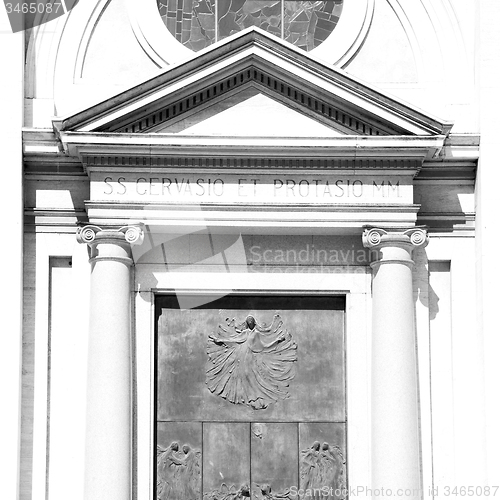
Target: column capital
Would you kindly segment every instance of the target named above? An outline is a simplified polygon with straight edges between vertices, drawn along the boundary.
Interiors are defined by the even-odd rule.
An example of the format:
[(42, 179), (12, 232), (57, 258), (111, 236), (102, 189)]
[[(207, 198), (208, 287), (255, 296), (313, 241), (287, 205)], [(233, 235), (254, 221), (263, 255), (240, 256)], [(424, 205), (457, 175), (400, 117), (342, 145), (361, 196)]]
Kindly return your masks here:
[(421, 227), (414, 227), (407, 229), (385, 229), (373, 227), (374, 228), (366, 228), (362, 235), (363, 245), (374, 252), (374, 260), (370, 266), (376, 270), (380, 264), (398, 263), (406, 265), (411, 268), (414, 264), (412, 258), (412, 251), (417, 248), (424, 248), (428, 243), (428, 237), (426, 229)]
[(85, 243), (89, 245), (95, 244), (108, 239), (114, 239), (123, 241), (132, 245), (141, 245), (144, 239), (144, 234), (143, 225), (139, 224), (123, 226), (117, 229), (112, 228), (100, 227), (96, 225), (89, 224), (77, 228), (76, 238), (79, 243)]
[(428, 243), (428, 237), (426, 229), (421, 227), (413, 227), (405, 230), (403, 229), (384, 229), (375, 227), (373, 228), (366, 228), (363, 233), (362, 238), (364, 246), (370, 249), (377, 249), (389, 246), (409, 247), (410, 250), (419, 247), (425, 247)]
[(111, 261), (120, 262), (128, 266), (132, 266), (134, 262), (133, 258), (132, 246), (141, 244), (144, 239), (144, 233), (143, 226), (139, 224), (124, 226), (117, 229), (113, 228), (102, 228), (98, 226), (89, 224), (84, 226), (78, 227), (76, 236), (77, 242), (87, 244), (90, 249), (90, 257), (89, 262), (94, 263), (97, 261)]

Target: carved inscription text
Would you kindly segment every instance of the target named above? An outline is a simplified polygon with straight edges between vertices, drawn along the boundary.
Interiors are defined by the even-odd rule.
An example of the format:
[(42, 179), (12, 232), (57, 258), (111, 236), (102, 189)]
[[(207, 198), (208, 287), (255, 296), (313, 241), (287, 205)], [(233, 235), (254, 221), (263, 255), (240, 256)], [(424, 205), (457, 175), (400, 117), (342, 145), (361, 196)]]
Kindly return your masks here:
[(354, 203), (376, 201), (405, 203), (410, 198), (412, 191), (411, 178), (402, 176), (368, 176), (362, 175), (357, 177), (328, 175), (280, 176), (269, 175), (253, 176), (240, 176), (232, 174), (221, 176), (190, 176), (186, 174), (156, 175), (114, 175), (92, 174), (92, 200), (123, 200), (166, 202), (172, 201), (195, 202), (224, 202), (234, 201), (256, 203), (273, 201), (279, 203), (301, 202), (322, 203)]

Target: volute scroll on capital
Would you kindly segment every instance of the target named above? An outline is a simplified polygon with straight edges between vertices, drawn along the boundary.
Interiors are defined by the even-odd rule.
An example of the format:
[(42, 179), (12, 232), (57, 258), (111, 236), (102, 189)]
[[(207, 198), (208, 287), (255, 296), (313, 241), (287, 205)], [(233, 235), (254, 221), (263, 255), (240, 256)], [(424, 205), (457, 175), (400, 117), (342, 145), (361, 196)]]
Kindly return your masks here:
[(408, 246), (412, 249), (425, 247), (429, 242), (427, 231), (425, 228), (419, 227), (414, 227), (406, 230), (388, 230), (380, 228), (368, 228), (364, 230), (362, 238), (364, 247), (371, 249), (378, 249), (387, 246)]
[(124, 226), (117, 229), (102, 228), (96, 225), (89, 224), (77, 228), (76, 238), (79, 243), (84, 243), (91, 245), (100, 234), (104, 237), (116, 236), (121, 237), (122, 234), (125, 241), (131, 245), (141, 245), (144, 239), (144, 231), (142, 225), (139, 224), (135, 225)]
[(93, 225), (88, 225), (84, 226), (77, 227), (76, 238), (78, 243), (82, 243), (91, 244), (95, 239), (98, 232), (103, 231), (100, 227)]
[(134, 265), (132, 246), (140, 245), (144, 239), (144, 233), (143, 226), (139, 224), (124, 226), (117, 228), (100, 227), (96, 225), (90, 224), (78, 227), (76, 237), (77, 241), (88, 245), (90, 263), (112, 261), (119, 262), (129, 267)]

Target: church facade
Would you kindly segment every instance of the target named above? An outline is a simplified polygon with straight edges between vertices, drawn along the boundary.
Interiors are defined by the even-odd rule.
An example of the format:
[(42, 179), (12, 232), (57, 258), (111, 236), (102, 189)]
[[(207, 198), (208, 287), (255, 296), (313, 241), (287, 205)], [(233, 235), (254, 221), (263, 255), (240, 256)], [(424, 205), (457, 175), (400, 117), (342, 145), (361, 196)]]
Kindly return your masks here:
[(20, 389), (10, 394), (19, 409), (14, 420), (19, 431), (12, 487), (19, 499), (203, 500), (386, 497), (421, 499), (445, 496), (500, 496), (494, 379), (497, 372), (493, 296), (487, 291), (495, 271), (488, 243), (492, 237), (490, 200), (495, 178), (494, 97), (494, 60), (486, 49), (495, 30), (488, 21), (493, 2), (369, 0), (267, 1), (93, 0), (79, 3), (68, 14), (25, 32), (22, 46), (24, 64), (3, 83), (13, 89), (23, 80), (23, 115), (5, 132), (7, 161), (18, 162), (19, 219), (18, 264), (23, 264), (23, 279), (10, 311), (18, 314), (19, 338), (12, 334), (11, 352), (20, 354), (10, 376)]

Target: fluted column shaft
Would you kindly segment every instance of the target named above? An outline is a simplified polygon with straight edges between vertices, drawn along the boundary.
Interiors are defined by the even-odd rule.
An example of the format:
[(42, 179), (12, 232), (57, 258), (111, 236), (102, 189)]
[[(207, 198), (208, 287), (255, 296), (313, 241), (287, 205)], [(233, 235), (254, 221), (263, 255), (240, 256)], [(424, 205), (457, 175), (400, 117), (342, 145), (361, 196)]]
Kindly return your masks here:
[(131, 227), (116, 230), (102, 229), (96, 226), (86, 226), (78, 230), (77, 240), (90, 246), (91, 282), (90, 314), (88, 356), (85, 468), (84, 499), (89, 500), (127, 500), (131, 498), (131, 448), (132, 444), (131, 425), (131, 320), (130, 316), (131, 284), (130, 270), (133, 264), (130, 244), (142, 241), (142, 232), (139, 228)]
[(411, 499), (421, 498), (420, 443), (416, 346), (412, 277), (413, 262), (411, 257), (413, 249), (428, 243), (425, 230), (415, 228), (405, 231), (387, 231), (376, 228), (364, 231), (363, 245), (375, 251), (376, 259), (372, 264), (373, 271), (372, 292), (372, 416), (372, 490), (392, 490), (392, 494)]

